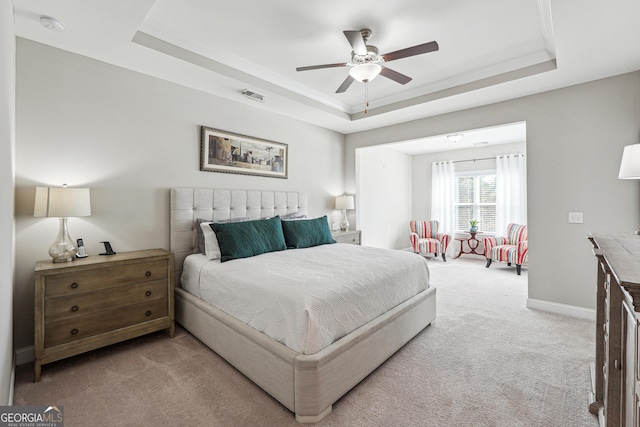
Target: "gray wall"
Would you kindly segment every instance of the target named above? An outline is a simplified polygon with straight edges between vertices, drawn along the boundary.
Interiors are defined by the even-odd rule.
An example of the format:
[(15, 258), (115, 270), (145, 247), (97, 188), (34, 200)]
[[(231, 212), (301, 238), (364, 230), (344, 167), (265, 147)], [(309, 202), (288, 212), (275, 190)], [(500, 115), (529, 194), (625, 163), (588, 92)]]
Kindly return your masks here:
[[(640, 221), (640, 185), (638, 181), (617, 179), (623, 146), (640, 142), (640, 71), (624, 75), (476, 108), (428, 118), (390, 127), (348, 135), (345, 156), (345, 187), (348, 192), (355, 187), (355, 150), (361, 147), (450, 133), (463, 129), (474, 129), (514, 122), (527, 121), (527, 139), (529, 255), (529, 298), (544, 301), (593, 309), (595, 305), (595, 284), (596, 264), (585, 236), (590, 231), (636, 230)], [(571, 211), (584, 212), (584, 224), (568, 224), (566, 214)]]
[[(242, 103), (236, 103), (191, 89), (19, 38), (17, 51), (16, 209), (16, 289), (15, 320), (16, 348), (22, 348), (33, 344), (33, 270), (35, 261), (48, 258), (48, 248), (57, 236), (58, 224), (56, 219), (33, 218), (34, 188), (38, 185), (54, 185), (87, 186), (91, 188), (92, 217), (68, 219), (71, 238), (83, 237), (89, 253), (95, 255), (101, 250), (100, 241), (109, 240), (117, 252), (149, 248), (169, 248), (169, 188), (182, 186), (307, 191), (310, 215), (327, 215), (339, 222), (340, 213), (334, 210), (334, 197), (344, 193), (344, 135), (267, 112)], [(199, 129), (201, 125), (289, 144), (289, 178), (285, 180), (199, 171)]]
[(13, 217), (14, 195), (15, 103), (15, 43), (13, 9), (13, 1), (2, 1), (0, 5), (0, 406), (11, 404), (13, 353), (13, 323), (12, 319), (14, 263), (14, 221)]

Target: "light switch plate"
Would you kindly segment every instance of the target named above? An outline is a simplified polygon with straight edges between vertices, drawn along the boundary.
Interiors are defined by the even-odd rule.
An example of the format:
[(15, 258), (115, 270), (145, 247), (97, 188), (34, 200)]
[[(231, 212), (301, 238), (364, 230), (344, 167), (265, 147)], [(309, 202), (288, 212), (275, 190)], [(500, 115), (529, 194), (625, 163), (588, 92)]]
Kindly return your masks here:
[(583, 223), (583, 213), (581, 212), (569, 212), (568, 215), (568, 222), (571, 223)]

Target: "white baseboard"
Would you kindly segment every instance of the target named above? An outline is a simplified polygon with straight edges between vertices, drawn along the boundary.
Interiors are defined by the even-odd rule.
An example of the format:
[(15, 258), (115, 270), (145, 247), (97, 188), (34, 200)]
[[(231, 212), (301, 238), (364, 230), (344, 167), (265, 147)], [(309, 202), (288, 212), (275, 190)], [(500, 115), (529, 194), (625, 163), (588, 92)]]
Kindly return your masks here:
[(16, 371), (16, 367), (15, 362), (12, 366), (10, 378), (10, 386), (8, 400), (7, 406), (13, 406), (14, 397), (15, 383)]
[(591, 309), (559, 303), (536, 299), (528, 298), (526, 304), (527, 308), (540, 310), (553, 313), (566, 315), (572, 317), (595, 321), (596, 319), (596, 313), (595, 309)]
[(35, 354), (34, 345), (16, 349), (15, 354), (15, 365), (20, 365), (32, 362), (35, 360)]

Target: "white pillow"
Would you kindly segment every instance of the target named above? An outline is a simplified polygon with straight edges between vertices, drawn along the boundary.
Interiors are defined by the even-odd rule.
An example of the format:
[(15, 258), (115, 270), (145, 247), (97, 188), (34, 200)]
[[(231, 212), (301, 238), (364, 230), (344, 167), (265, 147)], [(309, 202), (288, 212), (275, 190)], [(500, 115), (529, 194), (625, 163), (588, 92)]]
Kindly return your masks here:
[(219, 245), (215, 233), (211, 227), (212, 222), (202, 222), (200, 225), (204, 235), (205, 247), (205, 256), (210, 260), (220, 259), (221, 255)]

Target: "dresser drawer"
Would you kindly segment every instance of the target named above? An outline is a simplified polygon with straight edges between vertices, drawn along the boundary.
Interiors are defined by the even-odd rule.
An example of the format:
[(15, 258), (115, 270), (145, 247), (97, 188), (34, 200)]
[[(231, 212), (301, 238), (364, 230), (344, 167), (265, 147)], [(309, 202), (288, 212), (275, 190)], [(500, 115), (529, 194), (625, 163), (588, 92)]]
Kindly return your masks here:
[(51, 322), (86, 315), (113, 308), (167, 297), (168, 292), (166, 279), (159, 279), (159, 280), (122, 286), (107, 288), (90, 292), (86, 292), (75, 295), (47, 298), (45, 301), (45, 322)]
[(64, 320), (48, 323), (44, 335), (44, 347), (46, 348), (74, 341), (113, 330), (167, 316), (168, 312), (168, 303), (167, 298), (124, 306), (108, 310)]
[(118, 266), (106, 267), (81, 271), (51, 275), (46, 278), (45, 297), (52, 297), (77, 294), (89, 291), (114, 287), (134, 283), (167, 278), (167, 261), (157, 261), (155, 262), (150, 262), (130, 264)]

